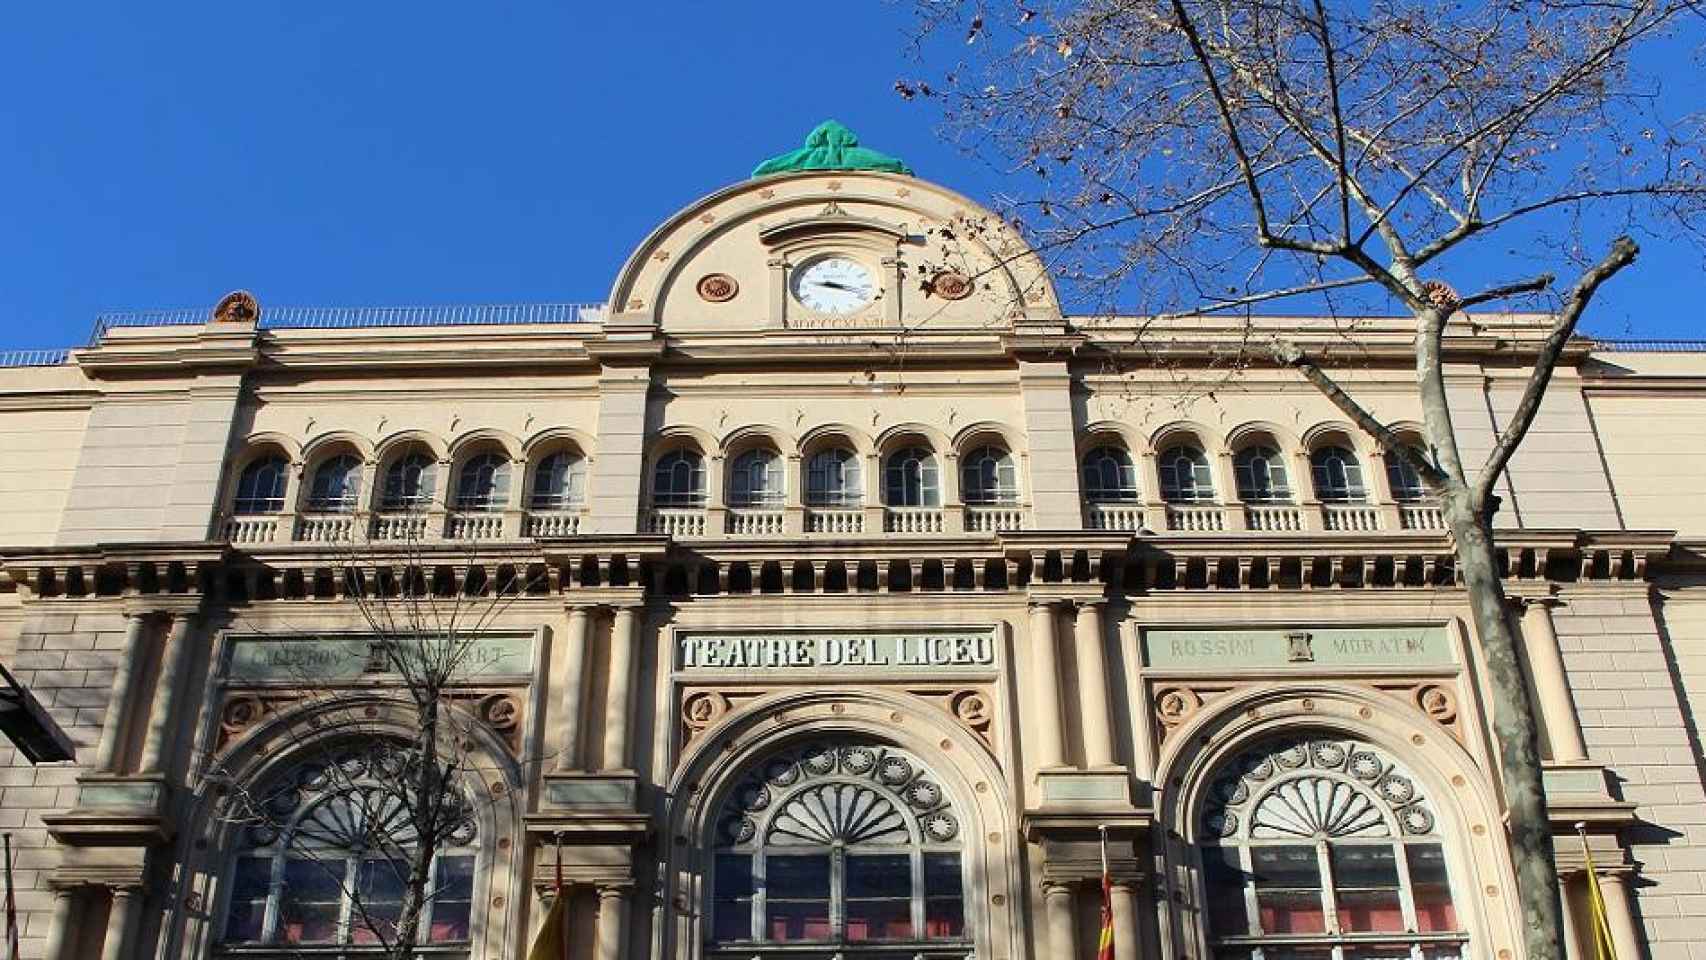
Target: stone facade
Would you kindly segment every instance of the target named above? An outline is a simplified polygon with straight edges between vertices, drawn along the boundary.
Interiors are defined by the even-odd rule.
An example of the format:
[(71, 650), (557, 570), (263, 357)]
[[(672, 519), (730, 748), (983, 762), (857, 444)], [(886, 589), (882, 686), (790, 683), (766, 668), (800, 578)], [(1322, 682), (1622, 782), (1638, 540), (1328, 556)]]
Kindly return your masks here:
[[(471, 818), (457, 845), (470, 878), (435, 909), (430, 956), (521, 958), (545, 918), (561, 856), (572, 957), (1092, 957), (1106, 827), (1118, 958), (1244, 956), (1289, 945), (1344, 957), (1520, 955), (1484, 673), (1439, 513), (1305, 382), (1261, 365), (1226, 378), (1216, 358), (1247, 333), (1238, 322), (1063, 317), (1046, 273), (1013, 232), (968, 199), (907, 175), (835, 171), (762, 177), (712, 194), (661, 225), (629, 258), (604, 307), (487, 317), (489, 323), (268, 325), (268, 313), (116, 324), (63, 365), (0, 370), (0, 658), (68, 732), (78, 760), (38, 766), (0, 750), (0, 826), (13, 833), (25, 957), (53, 960), (364, 955), (343, 918), (317, 944), (288, 878), (244, 887), (277, 840), (229, 820), (229, 796), (288, 775), (318, 743), (408, 738), (406, 692), (372, 656), (360, 585), (412, 583), (440, 598), (484, 594), (479, 675), (460, 680), (446, 706), (464, 721)], [(1706, 960), (1706, 778), (1696, 709), (1706, 704), (1706, 574), (1700, 564), (1706, 392), (1698, 356), (1573, 346), (1506, 484), (1500, 541), (1545, 741), (1548, 787), (1579, 958), (1589, 956), (1582, 822), (1623, 958)], [(1483, 455), (1519, 391), (1538, 319), (1500, 316), (1451, 332), (1448, 383), (1467, 457)], [(1374, 318), (1358, 329), (1358, 362), (1338, 372), (1380, 418), (1410, 432), (1419, 417), (1405, 323)], [(1327, 323), (1265, 318), (1258, 329), (1316, 344), (1342, 337)], [(1321, 870), (1275, 894), (1274, 855)], [(801, 283), (830, 290), (808, 310)]]

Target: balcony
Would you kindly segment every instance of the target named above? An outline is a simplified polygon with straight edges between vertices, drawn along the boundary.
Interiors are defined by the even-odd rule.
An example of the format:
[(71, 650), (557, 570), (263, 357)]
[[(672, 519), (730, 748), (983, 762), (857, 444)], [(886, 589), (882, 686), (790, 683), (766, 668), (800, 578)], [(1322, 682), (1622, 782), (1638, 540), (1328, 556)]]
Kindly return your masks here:
[(1223, 507), (1217, 504), (1190, 504), (1170, 503), (1165, 506), (1166, 525), (1169, 531), (1182, 532), (1223, 532), (1226, 528)]
[(356, 516), (352, 513), (310, 513), (301, 515), (296, 520), (293, 540), (297, 542), (323, 543), (336, 542), (349, 542), (353, 538), (356, 528)]
[(1024, 529), (1026, 512), (1023, 508), (1016, 505), (968, 505), (965, 509), (965, 527), (968, 532), (979, 533), (994, 533)]
[(863, 508), (856, 507), (846, 508), (823, 508), (815, 507), (807, 509), (805, 516), (805, 531), (809, 534), (844, 535), (855, 535), (863, 533), (865, 529), (865, 512)]
[(707, 527), (707, 511), (699, 508), (653, 508), (646, 516), (645, 528), (647, 533), (665, 535), (677, 538), (699, 538), (705, 535)]
[(784, 531), (784, 512), (779, 509), (736, 508), (727, 511), (725, 528), (728, 536), (749, 537), (772, 537), (781, 536)]
[(1243, 507), (1246, 530), (1261, 532), (1297, 532), (1305, 529), (1302, 510), (1294, 504), (1248, 504)]
[(580, 522), (580, 510), (551, 510), (549, 511), (532, 511), (527, 514), (523, 525), (525, 536), (535, 538), (550, 538), (572, 536), (579, 532)]
[(1323, 529), (1332, 532), (1371, 532), (1381, 530), (1380, 513), (1378, 508), (1364, 504), (1343, 504), (1329, 503), (1322, 506)]
[(1398, 504), (1399, 528), (1409, 531), (1437, 531), (1446, 529), (1443, 512), (1437, 503), (1418, 502)]
[(939, 507), (887, 507), (884, 516), (884, 531), (888, 533), (911, 534), (940, 534), (945, 530), (944, 511)]
[(260, 514), (258, 515), (237, 515), (228, 517), (223, 524), (223, 537), (227, 542), (235, 544), (255, 544), (276, 542), (281, 515), (275, 514)]
[(371, 527), (371, 538), (375, 540), (404, 541), (425, 539), (428, 528), (428, 517), (423, 513), (409, 512), (407, 513), (380, 513), (373, 516)]
[(489, 511), (457, 511), (449, 515), (446, 528), (446, 539), (463, 541), (504, 539), (506, 533), (505, 514), (501, 512)]

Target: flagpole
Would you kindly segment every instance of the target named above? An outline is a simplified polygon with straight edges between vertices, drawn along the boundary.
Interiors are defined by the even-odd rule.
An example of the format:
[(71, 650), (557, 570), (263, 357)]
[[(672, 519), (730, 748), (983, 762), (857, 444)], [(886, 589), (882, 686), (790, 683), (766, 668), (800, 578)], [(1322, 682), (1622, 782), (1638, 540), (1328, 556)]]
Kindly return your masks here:
[(1100, 838), (1100, 848), (1102, 872), (1104, 876), (1109, 875), (1109, 869), (1107, 849), (1107, 834), (1108, 828), (1106, 824), (1102, 824), (1098, 826)]
[[(1615, 943), (1610, 930), (1609, 921), (1598, 879), (1597, 869), (1593, 859), (1585, 830), (1585, 822), (1576, 822), (1575, 827), (1581, 842), (1585, 861), (1591, 920), (1594, 931), (1594, 946), (1597, 960), (1618, 960)], [(1567, 900), (1562, 907), (1568, 909)]]
[[(555, 831), (554, 836), (555, 858), (555, 899), (561, 904), (564, 893), (562, 870), (562, 831)], [(559, 957), (563, 960), (569, 960), (569, 949), (568, 926), (566, 916), (567, 904), (563, 902), (559, 909), (563, 912), (564, 920), (559, 926)]]
[(20, 932), (18, 928), (13, 883), (12, 860), (10, 843), (11, 837), (10, 831), (0, 836), (3, 841), (5, 892), (5, 916), (6, 960), (21, 960)]

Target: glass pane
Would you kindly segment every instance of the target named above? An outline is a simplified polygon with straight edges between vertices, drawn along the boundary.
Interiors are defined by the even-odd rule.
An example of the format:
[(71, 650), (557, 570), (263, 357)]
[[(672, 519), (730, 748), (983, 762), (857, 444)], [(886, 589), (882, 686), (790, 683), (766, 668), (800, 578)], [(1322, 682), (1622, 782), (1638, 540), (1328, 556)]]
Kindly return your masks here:
[(270, 885), (272, 862), (270, 858), (245, 857), (239, 860), (232, 878), (233, 889), (226, 924), (225, 938), (229, 940), (252, 941), (260, 939)]
[(846, 860), (845, 896), (852, 897), (910, 898), (912, 885), (910, 858), (907, 854), (871, 856), (851, 856)]
[(1343, 932), (1394, 932), (1406, 929), (1402, 912), (1395, 850), (1389, 846), (1346, 845), (1333, 847), (1330, 852), (1336, 893), (1338, 922)]
[(929, 938), (950, 938), (963, 936), (965, 931), (964, 904), (962, 896), (963, 878), (959, 855), (954, 853), (928, 853), (923, 855), (925, 906), (925, 922), (924, 937)]
[(714, 887), (715, 894), (718, 899), (734, 899), (751, 897), (754, 891), (754, 881), (752, 869), (752, 858), (748, 855), (723, 854), (717, 857), (715, 862)]
[(279, 939), (291, 943), (328, 942), (336, 937), (347, 865), (342, 861), (293, 860), (286, 863), (280, 907)]
[(359, 897), (352, 903), (350, 917), (351, 940), (356, 943), (369, 943), (390, 942), (395, 938), (401, 915), (401, 903), (410, 868), (408, 863), (397, 861), (371, 860), (362, 862), (360, 869)]
[(1250, 933), (1245, 894), (1248, 878), (1241, 865), (1239, 851), (1233, 848), (1216, 848), (1203, 849), (1204, 879), (1211, 934), (1217, 936), (1236, 936)]
[(1412, 894), (1414, 901), (1418, 932), (1447, 932), (1461, 929), (1453, 906), (1442, 847), (1438, 844), (1410, 844), (1407, 849)]
[(959, 855), (955, 853), (928, 853), (923, 856), (925, 894), (932, 897), (959, 896), (962, 890), (963, 879)]
[(766, 872), (766, 889), (771, 899), (799, 899), (828, 897), (830, 892), (830, 861), (828, 855), (790, 855), (786, 856), (771, 856), (767, 859)]
[(912, 876), (910, 856), (906, 855), (849, 856), (845, 865), (846, 937), (851, 940), (911, 938), (912, 934), (911, 913)]
[(473, 857), (442, 857), (437, 862), (431, 906), (431, 921), (427, 934), (430, 942), (459, 941), (468, 939), (469, 933), (473, 879)]
[(776, 941), (807, 940), (824, 940), (830, 936), (828, 901), (799, 901), (779, 902), (772, 900), (768, 903), (767, 938)]
[(846, 939), (850, 941), (898, 939), (909, 939), (913, 936), (911, 918), (911, 899), (901, 900), (871, 900), (849, 899), (846, 904), (846, 918), (845, 923)]
[(1319, 866), (1314, 846), (1253, 847), (1251, 857), (1256, 887), (1261, 929), (1268, 934), (1325, 932), (1325, 916), (1320, 890)]

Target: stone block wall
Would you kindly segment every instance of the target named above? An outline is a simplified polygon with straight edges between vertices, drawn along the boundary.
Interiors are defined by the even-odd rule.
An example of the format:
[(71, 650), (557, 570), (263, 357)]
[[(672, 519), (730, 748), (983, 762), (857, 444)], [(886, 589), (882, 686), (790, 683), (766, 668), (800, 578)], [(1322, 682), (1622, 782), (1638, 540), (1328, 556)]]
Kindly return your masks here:
[[(1636, 803), (1642, 825), (1625, 832), (1637, 869), (1634, 890), (1651, 960), (1706, 960), (1706, 823), (1706, 796), (1697, 731), (1676, 664), (1683, 659), (1694, 664), (1694, 691), (1706, 690), (1706, 618), (1706, 591), (1698, 602), (1695, 625), (1680, 639), (1646, 595), (1645, 584), (1604, 591), (1583, 589), (1565, 594), (1565, 605), (1555, 611), (1555, 624), (1590, 756), (1609, 767), (1618, 777), (1623, 798)], [(1694, 650), (1679, 658), (1679, 648)]]
[[(114, 608), (111, 612), (58, 613), (11, 620), (0, 610), (0, 657), (68, 735), (81, 759), (91, 758), (99, 739), (114, 672), (125, 638), (124, 614)], [(23, 958), (41, 958), (55, 900), (45, 881), (60, 861), (58, 844), (49, 837), (41, 818), (43, 814), (75, 807), (79, 762), (32, 765), (8, 742), (0, 740), (0, 828), (12, 834), (17, 907), (22, 927)]]

